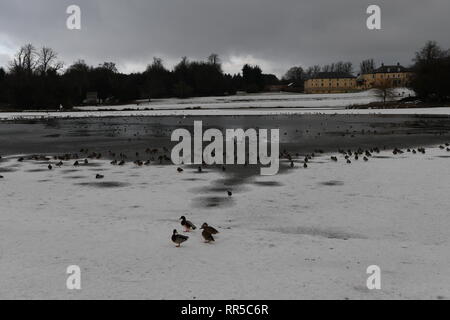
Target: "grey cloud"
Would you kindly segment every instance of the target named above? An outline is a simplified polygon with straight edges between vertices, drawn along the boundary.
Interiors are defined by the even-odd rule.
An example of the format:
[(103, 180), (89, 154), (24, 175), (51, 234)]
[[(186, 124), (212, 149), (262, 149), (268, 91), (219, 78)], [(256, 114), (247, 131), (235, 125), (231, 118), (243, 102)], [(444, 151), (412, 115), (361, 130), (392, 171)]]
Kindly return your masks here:
[[(362, 58), (373, 57), (378, 61), (410, 63), (415, 51), (428, 40), (437, 40), (445, 47), (450, 47), (450, 39), (447, 34), (450, 27), (448, 16), (450, 5), (448, 0), (423, 1), (419, 0), (376, 1), (356, 0), (316, 0), (312, 1), (296, 0), (130, 0), (126, 1), (112, 0), (18, 0), (12, 1), (0, 0), (0, 63), (4, 62), (4, 39), (9, 39), (9, 47), (31, 42), (38, 46), (46, 44), (57, 50), (64, 61), (70, 63), (81, 57), (93, 64), (105, 61), (115, 61), (123, 68), (132, 66), (136, 69), (147, 64), (153, 56), (160, 56), (173, 63), (183, 56), (201, 60), (213, 51), (219, 53), (228, 67), (232, 70), (232, 61), (243, 61), (235, 57), (248, 57), (249, 62), (265, 61), (266, 71), (281, 74), (290, 65), (307, 65), (327, 63), (337, 60), (349, 60), (357, 64)], [(370, 31), (365, 28), (366, 9), (369, 4), (379, 4), (382, 9), (383, 31)], [(66, 8), (71, 4), (78, 4), (82, 10), (82, 31), (70, 31), (65, 28)]]

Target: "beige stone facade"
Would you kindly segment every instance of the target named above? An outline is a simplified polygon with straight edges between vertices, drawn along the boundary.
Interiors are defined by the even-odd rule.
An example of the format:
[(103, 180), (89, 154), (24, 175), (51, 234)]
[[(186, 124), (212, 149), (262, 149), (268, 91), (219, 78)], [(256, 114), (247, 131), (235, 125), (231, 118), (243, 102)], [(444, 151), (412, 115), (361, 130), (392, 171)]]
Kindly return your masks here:
[(349, 74), (337, 73), (320, 73), (313, 78), (306, 80), (305, 83), (305, 93), (341, 93), (352, 92), (357, 90), (357, 78)]
[(408, 69), (399, 64), (391, 66), (387, 66), (383, 65), (371, 73), (361, 75), (358, 78), (350, 74), (343, 73), (327, 72), (319, 73), (310, 79), (305, 81), (305, 93), (311, 94), (330, 93), (345, 93), (371, 89), (387, 81), (391, 87), (407, 87), (410, 83), (413, 73)]
[(399, 64), (392, 66), (385, 66), (383, 65), (372, 73), (364, 74), (358, 79), (358, 83), (361, 89), (364, 90), (372, 88), (377, 86), (387, 81), (393, 87), (407, 87), (411, 81), (413, 73), (409, 69), (405, 68)]

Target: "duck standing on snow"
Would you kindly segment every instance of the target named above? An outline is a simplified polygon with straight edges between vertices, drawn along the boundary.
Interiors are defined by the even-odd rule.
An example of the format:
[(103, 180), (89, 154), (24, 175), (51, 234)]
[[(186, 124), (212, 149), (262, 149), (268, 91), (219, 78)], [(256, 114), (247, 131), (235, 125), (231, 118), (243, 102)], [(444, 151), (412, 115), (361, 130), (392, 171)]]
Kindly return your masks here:
[(213, 235), (219, 234), (219, 230), (218, 232), (214, 227), (209, 226), (207, 223), (204, 223), (201, 228), (202, 229)]
[(183, 235), (179, 235), (177, 231), (178, 230), (174, 230), (171, 239), (177, 246), (178, 247), (180, 247), (182, 243), (186, 242), (189, 238), (189, 237)]
[(207, 231), (207, 229), (204, 229), (202, 233), (203, 238), (205, 239), (205, 243), (208, 243), (215, 242), (215, 240), (213, 236), (210, 232)]
[(181, 224), (185, 229), (186, 232), (190, 232), (192, 230), (196, 230), (197, 228), (193, 223), (187, 220), (185, 216), (183, 216), (179, 219), (181, 220)]

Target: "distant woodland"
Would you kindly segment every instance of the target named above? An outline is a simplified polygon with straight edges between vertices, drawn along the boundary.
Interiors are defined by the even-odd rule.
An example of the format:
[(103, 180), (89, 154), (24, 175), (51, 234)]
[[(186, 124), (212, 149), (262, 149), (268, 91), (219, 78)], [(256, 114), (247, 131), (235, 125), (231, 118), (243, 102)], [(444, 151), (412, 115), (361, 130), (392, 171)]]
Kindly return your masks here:
[[(30, 43), (20, 48), (8, 65), (0, 68), (0, 107), (26, 109), (47, 109), (58, 108), (62, 105), (66, 108), (83, 104), (89, 92), (96, 92), (99, 103), (110, 104), (122, 104), (141, 100), (173, 97), (184, 98), (199, 96), (212, 96), (233, 95), (240, 91), (255, 93), (265, 91), (269, 86), (288, 85), (297, 88), (297, 93), (302, 90), (304, 81), (318, 72), (339, 72), (354, 73), (352, 64), (348, 62), (339, 62), (323, 66), (314, 66), (307, 68), (296, 66), (289, 69), (281, 80), (274, 75), (265, 73), (258, 65), (244, 65), (241, 73), (232, 75), (223, 72), (220, 57), (216, 54), (212, 54), (204, 61), (191, 61), (184, 57), (172, 70), (167, 70), (161, 58), (155, 58), (142, 73), (123, 74), (119, 72), (114, 62), (105, 62), (94, 67), (81, 60), (67, 66), (59, 60), (57, 52), (49, 47), (37, 48)], [(430, 41), (414, 55), (412, 68), (415, 75), (411, 85), (421, 99), (428, 101), (438, 101), (442, 102), (450, 100), (450, 51), (442, 49), (436, 42)], [(361, 63), (358, 73), (365, 73), (376, 67), (372, 59), (367, 59)]]

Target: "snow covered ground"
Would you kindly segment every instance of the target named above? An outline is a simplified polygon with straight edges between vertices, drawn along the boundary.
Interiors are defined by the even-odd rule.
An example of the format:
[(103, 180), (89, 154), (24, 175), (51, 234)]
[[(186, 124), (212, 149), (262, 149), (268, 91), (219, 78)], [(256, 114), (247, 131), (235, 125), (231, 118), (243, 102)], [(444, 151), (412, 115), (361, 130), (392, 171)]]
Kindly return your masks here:
[[(74, 112), (6, 112), (0, 113), (0, 120), (42, 119), (53, 118), (77, 118), (100, 117), (147, 116), (174, 116), (243, 115), (280, 115), (303, 114), (423, 114), (450, 115), (450, 108), (425, 108), (372, 110), (368, 109), (345, 109), (349, 106), (366, 104), (380, 100), (373, 89), (364, 92), (341, 94), (317, 94), (313, 95), (297, 94), (275, 94), (241, 95), (226, 97), (211, 97), (184, 99), (162, 99), (139, 105), (77, 107)], [(415, 94), (406, 88), (396, 89), (397, 99)]]
[[(450, 299), (450, 202), (448, 198), (450, 191), (450, 152), (433, 147), (425, 155), (408, 153), (397, 155), (385, 151), (366, 162), (360, 160), (348, 165), (340, 155), (337, 164), (327, 154), (314, 159), (306, 170), (299, 161), (295, 168), (273, 177), (250, 176), (240, 183), (231, 173), (210, 169), (201, 174), (192, 168), (186, 168), (184, 173), (178, 174), (174, 166), (137, 167), (131, 163), (123, 167), (111, 166), (108, 161), (97, 160), (86, 166), (72, 167), (71, 162), (49, 171), (46, 162), (26, 161), (18, 162), (16, 156), (0, 160), (0, 232), (0, 298), (133, 299), (347, 299)], [(170, 239), (172, 229), (182, 230), (177, 219), (183, 215), (200, 226), (204, 221), (218, 228), (221, 233), (214, 244), (203, 244), (200, 232), (193, 232), (189, 241), (180, 248), (175, 248)], [(70, 293), (66, 288), (66, 267), (75, 264), (82, 268), (82, 291)], [(366, 287), (366, 268), (371, 265), (379, 265), (382, 272), (382, 291), (369, 291)], [(103, 180), (94, 179), (97, 172), (105, 176)], [(225, 192), (233, 189), (234, 196), (229, 198)]]
[[(209, 97), (201, 97), (185, 99), (155, 99), (150, 102), (142, 101), (139, 105), (111, 106), (89, 106), (76, 108), (79, 110), (88, 111), (94, 111), (102, 109), (122, 110), (129, 109), (143, 110), (149, 108), (156, 110), (177, 110), (198, 108), (205, 109), (216, 109), (271, 108), (310, 108), (333, 107), (343, 107), (353, 105), (367, 104), (371, 102), (382, 101), (374, 89), (362, 92), (335, 94), (304, 94), (282, 93), (248, 94), (243, 94), (231, 96)], [(394, 100), (404, 98), (410, 96), (415, 96), (414, 92), (406, 88), (399, 88), (394, 90)]]
[(381, 115), (385, 114), (396, 115), (450, 115), (450, 107), (438, 107), (436, 108), (415, 108), (393, 109), (350, 109), (336, 108), (332, 109), (326, 108), (307, 108), (271, 109), (247, 109), (211, 110), (148, 110), (106, 111), (61, 112), (10, 112), (0, 113), (0, 120), (30, 120), (34, 119), (73, 118), (100, 118), (123, 117), (150, 117), (173, 116), (177, 117), (181, 116), (233, 116), (266, 115), (272, 116), (281, 115), (321, 114), (329, 115), (338, 114), (376, 114)]

